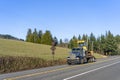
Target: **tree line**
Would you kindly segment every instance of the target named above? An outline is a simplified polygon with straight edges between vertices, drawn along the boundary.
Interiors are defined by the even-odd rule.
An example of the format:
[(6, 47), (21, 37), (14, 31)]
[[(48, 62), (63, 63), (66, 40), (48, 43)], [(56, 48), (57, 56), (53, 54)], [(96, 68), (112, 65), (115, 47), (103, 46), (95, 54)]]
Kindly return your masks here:
[(73, 37), (70, 41), (68, 45), (69, 48), (77, 47), (78, 46), (77, 43), (78, 40), (83, 40), (88, 41), (88, 50), (93, 50), (95, 52), (106, 55), (113, 55), (120, 54), (119, 52), (120, 52), (119, 50), (120, 48), (119, 49), (120, 43), (120, 35), (118, 35), (114, 36), (110, 31), (106, 31), (106, 33), (101, 35), (102, 36), (96, 37), (95, 36), (92, 32), (90, 35), (85, 34), (87, 35), (83, 34), (81, 38), (80, 34), (77, 39), (76, 35), (75, 37), (74, 35)]
[(37, 31), (35, 28), (33, 32), (31, 29), (28, 29), (27, 35), (26, 37), (26, 41), (29, 42), (37, 43), (42, 44), (51, 45), (53, 40), (54, 41), (58, 44), (56, 45), (60, 47), (71, 48), (76, 47), (78, 46), (77, 41), (79, 40), (83, 40), (88, 41), (88, 50), (93, 50), (95, 52), (102, 54), (108, 55), (112, 55), (119, 54), (120, 50), (119, 52), (120, 37), (120, 35), (118, 35), (114, 36), (110, 31), (106, 31), (106, 33), (105, 34), (101, 34), (101, 36), (97, 37), (92, 33), (89, 35), (85, 34), (77, 36), (79, 37), (75, 36), (72, 36), (74, 37), (69, 40), (67, 39), (63, 40), (61, 39), (58, 41), (57, 37), (53, 37), (50, 31), (48, 30), (46, 30), (44, 34), (42, 31), (43, 30)]
[(22, 39), (20, 39), (11, 35), (5, 34), (0, 34), (0, 38), (5, 39), (10, 39), (14, 40), (25, 41)]
[(37, 31), (35, 28), (33, 32), (31, 29), (28, 29), (27, 36), (26, 37), (26, 41), (29, 42), (42, 44), (51, 45), (51, 42), (52, 44), (53, 40), (56, 40), (58, 42), (56, 37), (53, 38), (51, 32), (48, 30), (47, 29), (45, 33), (44, 34), (42, 30)]

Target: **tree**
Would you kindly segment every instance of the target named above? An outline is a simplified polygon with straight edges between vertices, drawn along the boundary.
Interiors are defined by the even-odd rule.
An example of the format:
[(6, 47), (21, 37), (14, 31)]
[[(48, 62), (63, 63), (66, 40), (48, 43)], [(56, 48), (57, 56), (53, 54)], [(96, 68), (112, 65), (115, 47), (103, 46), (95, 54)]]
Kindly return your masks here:
[(41, 43), (42, 36), (43, 34), (41, 29), (38, 33), (38, 38), (39, 36), (38, 43), (42, 44)]
[(83, 40), (87, 41), (88, 35), (83, 34), (82, 39)]
[(26, 38), (26, 41), (29, 42), (33, 42), (33, 36), (32, 31), (33, 30), (29, 29), (28, 30)]
[(96, 46), (96, 39), (93, 33), (91, 33), (89, 39), (89, 43), (88, 44), (89, 50), (93, 50), (93, 52)]
[(64, 47), (64, 43), (62, 39), (60, 39), (59, 44), (60, 47)]
[(109, 30), (106, 34), (107, 34), (106, 37), (106, 42), (105, 46), (106, 44), (104, 51), (105, 49), (105, 53), (107, 53), (109, 55), (115, 54), (117, 49), (117, 45), (115, 39), (113, 35)]
[(39, 37), (36, 29), (35, 27), (33, 34), (33, 42), (35, 43), (39, 43)]
[(95, 44), (95, 48), (94, 49), (97, 53), (101, 53), (101, 38), (99, 36), (96, 40)]
[(46, 30), (46, 31), (43, 35), (41, 41), (42, 44), (51, 45), (51, 44), (53, 40), (52, 36), (50, 31)]
[(120, 44), (120, 35), (116, 35), (115, 37), (116, 43)]
[(120, 35), (116, 35), (115, 38), (116, 43), (118, 48), (117, 47), (117, 52), (115, 53), (120, 54)]
[(101, 53), (104, 54), (105, 54), (106, 43), (105, 45), (106, 41), (106, 37), (103, 35), (101, 35), (100, 40), (101, 38), (100, 43)]
[(78, 40), (81, 40), (81, 35), (79, 35), (78, 38)]
[(54, 37), (53, 40), (55, 42), (55, 46), (58, 45), (58, 41), (57, 37)]
[(70, 48), (77, 47), (78, 46), (77, 42), (78, 40), (76, 36), (72, 36), (74, 37), (70, 40), (69, 45)]
[(60, 44), (63, 44), (63, 42), (61, 38), (60, 40)]
[(74, 39), (71, 39), (68, 46), (70, 47), (68, 48), (73, 48), (74, 47), (73, 43), (74, 45), (73, 40)]
[(69, 41), (66, 37), (64, 40), (64, 47), (68, 48)]

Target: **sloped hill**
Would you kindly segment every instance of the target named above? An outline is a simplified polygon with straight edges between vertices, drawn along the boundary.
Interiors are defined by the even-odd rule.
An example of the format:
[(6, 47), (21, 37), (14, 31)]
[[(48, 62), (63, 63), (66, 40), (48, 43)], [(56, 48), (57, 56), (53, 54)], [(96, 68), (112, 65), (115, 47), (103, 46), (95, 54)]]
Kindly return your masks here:
[[(38, 57), (49, 60), (53, 58), (52, 57), (51, 50), (50, 51), (51, 46), (48, 45), (38, 44), (26, 42), (13, 40), (1, 39), (0, 40), (0, 56), (10, 55), (11, 56), (18, 56), (33, 57)], [(60, 48), (62, 47), (57, 47), (55, 53), (55, 59), (61, 58), (65, 59), (69, 54), (68, 54), (70, 51), (70, 49)], [(97, 58), (101, 58), (103, 56), (99, 54), (94, 54)]]
[[(38, 57), (46, 59), (51, 59), (52, 58), (51, 49), (50, 51), (51, 46), (47, 45), (40, 44), (36, 44), (27, 42), (19, 41), (14, 40), (0, 39), (0, 55), (5, 56), (3, 55), (18, 56), (35, 57)], [(68, 49), (57, 47), (55, 53), (55, 58), (66, 58), (68, 55), (69, 49)]]

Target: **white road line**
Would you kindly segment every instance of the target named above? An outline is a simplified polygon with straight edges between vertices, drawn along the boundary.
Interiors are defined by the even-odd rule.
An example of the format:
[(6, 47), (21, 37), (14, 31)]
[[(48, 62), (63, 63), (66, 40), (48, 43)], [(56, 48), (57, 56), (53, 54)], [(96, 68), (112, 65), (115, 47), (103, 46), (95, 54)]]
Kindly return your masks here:
[(120, 63), (120, 61), (118, 61), (118, 62), (104, 66), (91, 70), (78, 74), (64, 79), (62, 80), (68, 80), (76, 77), (81, 76), (88, 73), (93, 72), (97, 70), (101, 69), (112, 66), (113, 65)]

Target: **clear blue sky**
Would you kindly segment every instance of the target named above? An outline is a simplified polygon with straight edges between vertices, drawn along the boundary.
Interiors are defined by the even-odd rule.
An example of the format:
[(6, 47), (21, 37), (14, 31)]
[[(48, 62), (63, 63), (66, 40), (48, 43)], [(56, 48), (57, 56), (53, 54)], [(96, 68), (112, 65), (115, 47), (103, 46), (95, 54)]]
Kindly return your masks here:
[(110, 30), (114, 35), (119, 34), (120, 34), (120, 0), (0, 0), (0, 34), (8, 34), (21, 38), (25, 39), (28, 28), (31, 28), (33, 31), (35, 27), (38, 30), (43, 30), (44, 33), (46, 29), (47, 30), (50, 30), (53, 35), (54, 37), (55, 35), (58, 39), (62, 38), (63, 39), (67, 38), (70, 39), (74, 35), (78, 36), (80, 34), (88, 34), (88, 35), (92, 32), (96, 35), (94, 36), (98, 36), (105, 33), (105, 31)]

